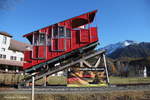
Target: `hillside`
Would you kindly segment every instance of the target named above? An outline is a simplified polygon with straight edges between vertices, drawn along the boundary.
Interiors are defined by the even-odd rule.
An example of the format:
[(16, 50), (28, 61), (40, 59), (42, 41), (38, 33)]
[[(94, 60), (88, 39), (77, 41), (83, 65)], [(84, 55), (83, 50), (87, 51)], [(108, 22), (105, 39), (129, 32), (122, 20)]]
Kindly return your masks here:
[[(150, 42), (139, 42), (129, 41), (125, 40), (127, 41), (120, 42), (113, 44), (107, 46), (102, 49), (106, 49), (107, 51), (106, 56), (107, 54), (107, 61), (109, 72), (112, 76), (112, 74), (117, 75), (128, 76), (138, 76), (142, 75), (139, 73), (142, 72), (145, 66), (147, 66), (147, 75), (150, 75), (150, 67), (149, 69), (150, 63)], [(139, 67), (140, 64), (140, 69)], [(133, 68), (131, 67), (134, 66)], [(134, 72), (134, 75), (133, 74)]]
[(142, 42), (138, 44), (132, 44), (125, 47), (116, 49), (115, 51), (107, 55), (109, 57), (114, 59), (126, 57), (135, 58), (144, 58), (150, 56), (150, 43), (148, 42)]

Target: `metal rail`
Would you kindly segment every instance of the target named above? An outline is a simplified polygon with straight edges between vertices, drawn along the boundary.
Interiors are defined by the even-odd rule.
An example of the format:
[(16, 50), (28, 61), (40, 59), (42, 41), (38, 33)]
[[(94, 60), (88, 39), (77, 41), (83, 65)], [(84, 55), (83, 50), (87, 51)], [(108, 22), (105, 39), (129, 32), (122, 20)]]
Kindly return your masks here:
[[(56, 86), (49, 86), (45, 87), (39, 86), (40, 87), (36, 86), (35, 85), (36, 92), (35, 90), (35, 94), (39, 94), (40, 92), (40, 94), (45, 93), (43, 94), (48, 93), (71, 93), (69, 92), (74, 93), (72, 92), (76, 93), (80, 93), (81, 92), (86, 93), (90, 92), (89, 93), (93, 92), (92, 93), (96, 92), (101, 93), (105, 92), (118, 91), (125, 91), (134, 90), (132, 91), (139, 90), (148, 90), (149, 92), (150, 88), (150, 83), (148, 84), (136, 84), (132, 85), (132, 86), (127, 84), (127, 85), (124, 84), (123, 86), (119, 86), (115, 85), (117, 86), (110, 85), (107, 87), (81, 87), (75, 88), (77, 87), (72, 87)], [(31, 91), (31, 87), (23, 87), (19, 89), (12, 89), (2, 90), (2, 93), (0, 89), (0, 94), (16, 93), (21, 93), (21, 94), (23, 93), (28, 94), (32, 93), (29, 91)]]

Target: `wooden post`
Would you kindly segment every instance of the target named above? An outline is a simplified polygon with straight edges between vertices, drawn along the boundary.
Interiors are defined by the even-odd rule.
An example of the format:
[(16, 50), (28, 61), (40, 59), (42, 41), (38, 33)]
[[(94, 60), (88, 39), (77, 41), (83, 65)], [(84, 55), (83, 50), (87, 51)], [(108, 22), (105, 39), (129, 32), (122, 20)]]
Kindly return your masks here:
[(45, 76), (44, 79), (44, 85), (46, 88), (47, 84), (47, 76)]
[(32, 77), (32, 100), (34, 100), (34, 74)]
[(35, 79), (35, 73), (32, 73), (32, 100), (34, 100), (34, 91)]

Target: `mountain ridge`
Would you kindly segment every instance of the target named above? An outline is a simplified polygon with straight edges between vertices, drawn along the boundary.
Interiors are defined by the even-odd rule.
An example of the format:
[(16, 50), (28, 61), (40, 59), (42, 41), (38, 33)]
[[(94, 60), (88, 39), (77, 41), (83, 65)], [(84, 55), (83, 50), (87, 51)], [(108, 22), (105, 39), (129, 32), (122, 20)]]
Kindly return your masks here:
[(116, 59), (126, 57), (137, 58), (142, 57), (146, 57), (150, 56), (150, 42), (138, 42), (130, 40), (124, 40), (126, 41), (115, 43), (116, 44), (111, 44), (100, 49), (105, 49), (107, 51), (106, 55), (111, 58), (114, 59)]
[(112, 44), (110, 44), (102, 48), (100, 48), (100, 50), (103, 49), (107, 51), (106, 55), (107, 54), (108, 55), (112, 53), (117, 49), (119, 48), (123, 48), (130, 45), (134, 44), (138, 44), (139, 42), (134, 41), (130, 40), (124, 40), (126, 41), (119, 42)]

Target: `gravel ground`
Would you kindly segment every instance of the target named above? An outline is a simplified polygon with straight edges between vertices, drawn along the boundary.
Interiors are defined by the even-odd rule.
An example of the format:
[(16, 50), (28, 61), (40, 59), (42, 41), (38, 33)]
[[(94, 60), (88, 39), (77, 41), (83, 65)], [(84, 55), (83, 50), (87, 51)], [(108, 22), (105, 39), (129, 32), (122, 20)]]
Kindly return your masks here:
[[(51, 86), (47, 87), (43, 88), (45, 87), (36, 87), (35, 90), (35, 94), (44, 94), (49, 93), (47, 94), (52, 93), (50, 94), (61, 93), (63, 94), (68, 93), (92, 93), (90, 92), (95, 93), (102, 93), (114, 91), (140, 91), (140, 90), (144, 91), (142, 90), (146, 91), (150, 91), (150, 85), (145, 85), (131, 86), (127, 86), (121, 87), (123, 86), (117, 87), (114, 85), (115, 86), (101, 87), (83, 87), (77, 88), (60, 86), (58, 87)], [(14, 89), (10, 88), (12, 89), (4, 89), (0, 90), (0, 94), (6, 94), (10, 93), (15, 94), (31, 94), (31, 88), (26, 88)]]

